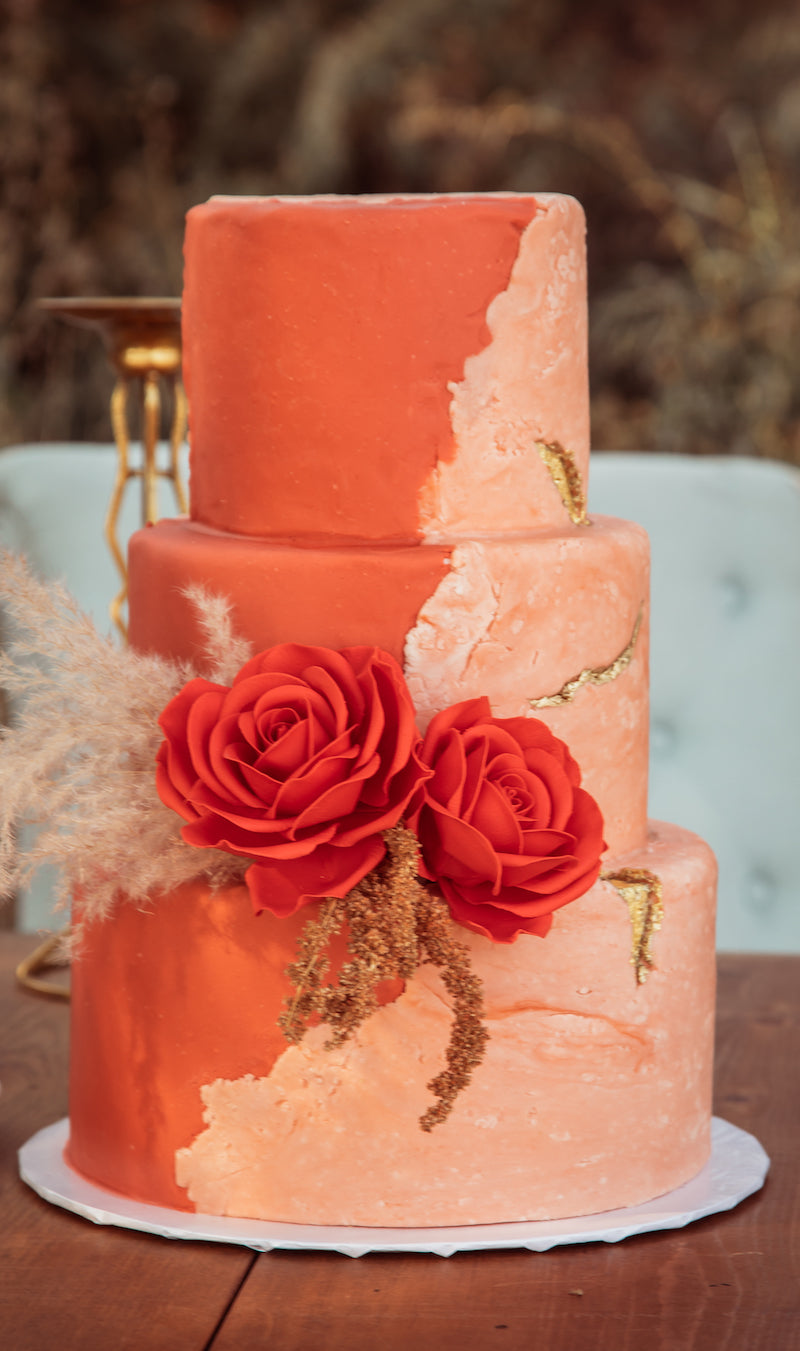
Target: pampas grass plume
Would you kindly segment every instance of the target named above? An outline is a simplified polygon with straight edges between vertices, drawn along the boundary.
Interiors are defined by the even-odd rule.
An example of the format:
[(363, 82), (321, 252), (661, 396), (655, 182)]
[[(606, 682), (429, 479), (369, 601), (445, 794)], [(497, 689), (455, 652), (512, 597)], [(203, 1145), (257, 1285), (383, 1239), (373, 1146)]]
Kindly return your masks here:
[[(180, 839), (181, 818), (159, 800), (155, 785), (155, 757), (162, 738), (157, 719), (165, 706), (198, 670), (190, 664), (134, 652), (101, 635), (61, 584), (39, 582), (23, 560), (6, 551), (0, 552), (0, 603), (13, 626), (14, 642), (0, 660), (0, 683), (13, 697), (17, 711), (10, 728), (0, 730), (0, 898), (26, 882), (43, 862), (55, 863), (60, 872), (57, 900), (64, 907), (77, 890), (81, 896), (81, 925), (107, 916), (122, 896), (143, 905), (156, 894), (203, 875), (213, 887), (240, 880), (248, 862), (221, 851), (198, 849)], [(189, 594), (205, 638), (204, 666), (214, 680), (227, 684), (250, 654), (250, 648), (233, 634), (227, 602), (194, 587)], [(19, 826), (25, 822), (40, 825), (36, 844), (21, 858), (15, 845)]]

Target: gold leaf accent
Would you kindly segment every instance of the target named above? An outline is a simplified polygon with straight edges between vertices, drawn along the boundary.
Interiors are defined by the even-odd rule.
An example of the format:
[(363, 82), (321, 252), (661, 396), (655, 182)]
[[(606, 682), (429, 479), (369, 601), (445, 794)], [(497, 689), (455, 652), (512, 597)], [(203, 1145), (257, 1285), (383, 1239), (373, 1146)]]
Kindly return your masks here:
[(586, 501), (581, 478), (573, 452), (565, 448), (559, 443), (535, 442), (536, 448), (545, 464), (574, 525), (590, 524), (586, 512)]
[(624, 649), (609, 666), (602, 668), (586, 668), (568, 682), (555, 694), (528, 700), (529, 706), (534, 709), (559, 706), (573, 701), (580, 688), (587, 684), (602, 685), (614, 680), (630, 665), (642, 623), (643, 609), (640, 605), (630, 640)]
[(652, 953), (652, 936), (661, 926), (663, 916), (662, 883), (656, 875), (645, 869), (625, 868), (613, 873), (601, 874), (601, 880), (612, 884), (626, 903), (631, 921), (633, 934), (631, 962), (635, 969), (637, 983), (642, 984), (655, 965)]

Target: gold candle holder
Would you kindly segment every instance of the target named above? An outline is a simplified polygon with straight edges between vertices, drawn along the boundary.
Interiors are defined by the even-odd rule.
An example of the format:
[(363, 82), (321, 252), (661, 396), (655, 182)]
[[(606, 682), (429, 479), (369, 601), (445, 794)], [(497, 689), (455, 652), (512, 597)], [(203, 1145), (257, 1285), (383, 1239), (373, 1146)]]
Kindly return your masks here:
[[(102, 337), (117, 377), (110, 401), (111, 424), (118, 454), (117, 470), (105, 522), (105, 538), (122, 580), (122, 587), (109, 605), (110, 616), (124, 638), (128, 634), (122, 611), (127, 595), (127, 565), (118, 537), (118, 519), (126, 488), (131, 478), (142, 480), (141, 524), (154, 523), (158, 518), (158, 479), (171, 481), (180, 513), (188, 512), (187, 495), (180, 475), (178, 456), (187, 428), (186, 400), (180, 376), (181, 362), (180, 300), (172, 298), (66, 298), (39, 300), (39, 307), (73, 322), (97, 330)], [(171, 392), (173, 409), (169, 434), (169, 462), (166, 469), (158, 469), (156, 455), (162, 420), (162, 384)], [(137, 390), (141, 422), (142, 463), (137, 468), (131, 465), (130, 393)]]

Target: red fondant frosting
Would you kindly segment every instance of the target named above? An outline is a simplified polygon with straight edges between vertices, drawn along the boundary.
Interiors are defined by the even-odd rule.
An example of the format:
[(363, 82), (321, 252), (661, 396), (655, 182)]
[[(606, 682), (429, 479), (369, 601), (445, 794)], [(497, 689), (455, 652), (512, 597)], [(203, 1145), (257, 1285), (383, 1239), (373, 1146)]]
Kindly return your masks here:
[(303, 548), (215, 531), (186, 520), (161, 520), (154, 528), (134, 533), (129, 548), (130, 643), (136, 649), (190, 660), (203, 666), (204, 636), (195, 610), (185, 594), (187, 587), (200, 580), (211, 592), (229, 599), (235, 632), (246, 636), (257, 651), (288, 641), (342, 648), (370, 641), (402, 662), (406, 637), (423, 605), (448, 571), (448, 550), (433, 546), (350, 546), (335, 548)]
[[(255, 916), (245, 887), (233, 887), (210, 893), (207, 885), (197, 881), (155, 899), (148, 911), (122, 902), (111, 920), (91, 924), (74, 967), (71, 1019), (69, 1162), (92, 1180), (134, 1198), (189, 1210), (185, 1191), (174, 1182), (174, 1153), (202, 1128), (201, 1088), (211, 1073), (267, 1074), (286, 1045), (277, 1021), (293, 991), (284, 971), (296, 959), (298, 939), (309, 916), (307, 911), (278, 920), (266, 913)], [(346, 955), (344, 938), (336, 935), (331, 942), (332, 967), (336, 970)], [(379, 990), (379, 1001), (397, 996), (399, 983)]]
[[(488, 345), (487, 307), (508, 285), (524, 230), (544, 207), (534, 196), (264, 199), (216, 198), (188, 213), (184, 302), (184, 368), (191, 409), (193, 519), (241, 534), (309, 541), (376, 539), (413, 540), (420, 537), (420, 494), (437, 465), (454, 459), (454, 435), (450, 417), (451, 383), (463, 380), (465, 361)], [(572, 398), (587, 407), (585, 345), (582, 328), (569, 351), (545, 296), (537, 317), (551, 364), (568, 370)], [(543, 519), (561, 520), (561, 504), (545, 483)], [(582, 216), (578, 205), (562, 198), (575, 238), (582, 242)], [(566, 306), (569, 324), (581, 315), (582, 277), (573, 303)], [(588, 446), (575, 447), (585, 459)]]

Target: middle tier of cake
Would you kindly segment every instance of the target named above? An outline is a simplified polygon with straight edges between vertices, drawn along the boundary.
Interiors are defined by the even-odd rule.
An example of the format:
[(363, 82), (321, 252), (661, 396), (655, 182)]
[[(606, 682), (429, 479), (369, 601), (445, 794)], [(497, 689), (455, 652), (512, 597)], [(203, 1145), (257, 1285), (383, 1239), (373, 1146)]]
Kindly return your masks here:
[(614, 855), (639, 847), (646, 837), (648, 733), (648, 636), (649, 548), (646, 534), (637, 524), (597, 516), (586, 526), (544, 530), (531, 535), (465, 540), (433, 545), (368, 545), (304, 548), (220, 532), (185, 520), (165, 521), (132, 537), (129, 562), (130, 638), (136, 650), (193, 661), (203, 670), (203, 639), (195, 607), (185, 591), (198, 584), (230, 601), (235, 630), (249, 638), (257, 652), (287, 641), (339, 649), (365, 644), (382, 648), (402, 663), (423, 731), (433, 713), (461, 700), (488, 695), (496, 717), (536, 716), (567, 744), (581, 768), (584, 786), (597, 800), (604, 816), (606, 844)]

